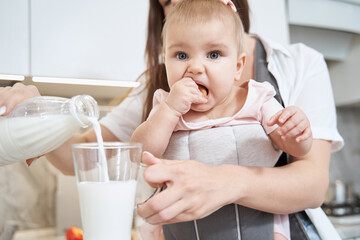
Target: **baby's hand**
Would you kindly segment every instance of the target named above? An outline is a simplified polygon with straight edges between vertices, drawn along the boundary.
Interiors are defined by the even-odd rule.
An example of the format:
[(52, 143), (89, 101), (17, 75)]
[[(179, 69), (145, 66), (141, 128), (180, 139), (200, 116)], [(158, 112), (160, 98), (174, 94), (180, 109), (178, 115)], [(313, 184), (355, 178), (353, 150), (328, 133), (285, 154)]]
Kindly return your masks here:
[(177, 82), (173, 85), (167, 98), (165, 102), (171, 108), (177, 112), (180, 116), (186, 113), (190, 110), (192, 104), (202, 104), (207, 102), (207, 99), (202, 96), (202, 94), (198, 88), (197, 84), (190, 78), (183, 78)]
[(288, 138), (295, 138), (296, 142), (300, 142), (306, 140), (312, 136), (312, 132), (311, 130), (310, 123), (304, 112), (298, 108), (294, 106), (290, 106), (278, 112), (273, 116), (270, 119), (266, 125), (271, 126), (275, 124), (279, 124), (278, 132), (282, 139), (284, 140)]

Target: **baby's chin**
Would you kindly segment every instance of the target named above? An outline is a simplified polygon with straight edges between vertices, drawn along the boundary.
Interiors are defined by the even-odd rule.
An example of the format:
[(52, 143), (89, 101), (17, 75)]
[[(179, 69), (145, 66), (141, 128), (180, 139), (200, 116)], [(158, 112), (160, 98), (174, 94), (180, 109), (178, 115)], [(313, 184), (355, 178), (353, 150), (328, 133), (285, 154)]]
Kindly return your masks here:
[(210, 108), (210, 106), (209, 105), (205, 103), (206, 104), (192, 104), (191, 106), (191, 110), (197, 112), (205, 112), (209, 110)]

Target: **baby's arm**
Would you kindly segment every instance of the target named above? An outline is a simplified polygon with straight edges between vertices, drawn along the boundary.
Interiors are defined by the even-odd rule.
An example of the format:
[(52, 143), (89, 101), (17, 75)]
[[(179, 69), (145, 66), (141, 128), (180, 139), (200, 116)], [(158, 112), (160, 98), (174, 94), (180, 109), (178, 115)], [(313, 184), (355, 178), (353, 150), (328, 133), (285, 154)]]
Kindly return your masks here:
[(278, 112), (273, 116), (270, 119), (266, 125), (271, 126), (278, 123), (279, 127), (269, 135), (273, 142), (282, 150), (292, 156), (296, 157), (300, 157), (306, 155), (310, 151), (312, 144), (312, 133), (309, 120), (306, 116), (303, 111), (298, 108), (294, 106), (290, 106)]
[(164, 152), (167, 146), (172, 133), (175, 127), (179, 120), (179, 116), (164, 102), (158, 108), (149, 118), (138, 127), (135, 130), (131, 138), (131, 142), (138, 142), (143, 144), (143, 150), (150, 152), (155, 156), (161, 157)]
[(143, 144), (143, 150), (150, 152), (154, 155), (159, 157), (163, 154), (167, 147), (171, 136), (181, 116), (189, 111), (192, 103), (204, 103), (208, 101), (203, 97), (196, 84), (191, 78), (184, 78), (175, 83), (172, 87), (170, 92), (165, 101), (161, 103), (156, 111), (150, 115), (148, 119), (139, 126), (134, 132), (131, 139), (131, 142), (138, 142)]

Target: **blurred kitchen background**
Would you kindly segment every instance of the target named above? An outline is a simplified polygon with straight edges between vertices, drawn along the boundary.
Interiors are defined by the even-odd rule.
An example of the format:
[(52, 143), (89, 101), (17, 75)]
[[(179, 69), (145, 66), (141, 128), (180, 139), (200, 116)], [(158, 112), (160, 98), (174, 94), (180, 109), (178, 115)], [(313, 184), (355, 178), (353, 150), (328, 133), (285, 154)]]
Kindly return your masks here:
[[(43, 95), (70, 97), (79, 94), (90, 94), (98, 101), (102, 116), (111, 109), (112, 100), (121, 96), (132, 87), (137, 87), (136, 79), (145, 69), (144, 53), (148, 5), (148, 0), (125, 1), (113, 0), (0, 0), (0, 86), (8, 86), (20, 81), (26, 84), (35, 84)], [(328, 64), (337, 108), (339, 130), (345, 141), (345, 147), (332, 155), (330, 180), (333, 184), (337, 180), (353, 184), (353, 193), (360, 193), (360, 71), (360, 0), (249, 0), (251, 11), (251, 33), (256, 33), (282, 43), (291, 43), (302, 42), (324, 54)], [(72, 225), (81, 226), (75, 179), (61, 174), (45, 160), (41, 158), (29, 168), (23, 162), (0, 167), (0, 240), (55, 239), (50, 236), (62, 236), (65, 230)], [(350, 221), (348, 210), (343, 218), (333, 218), (343, 239), (360, 238), (360, 210), (353, 207)], [(358, 200), (355, 194), (351, 202), (341, 202), (346, 208)], [(330, 211), (329, 215), (337, 215)]]

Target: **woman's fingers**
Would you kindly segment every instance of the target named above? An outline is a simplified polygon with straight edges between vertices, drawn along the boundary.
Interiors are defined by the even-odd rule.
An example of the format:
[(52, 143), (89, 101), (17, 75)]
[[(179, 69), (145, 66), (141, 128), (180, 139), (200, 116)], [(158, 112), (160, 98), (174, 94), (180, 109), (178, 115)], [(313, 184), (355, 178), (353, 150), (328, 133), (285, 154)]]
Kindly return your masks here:
[[(186, 204), (182, 199), (175, 199), (175, 196), (173, 196), (173, 199), (170, 199), (170, 193), (165, 191), (167, 191), (170, 189), (167, 189), (162, 192), (167, 194), (166, 199), (165, 205), (161, 206), (161, 210), (151, 209), (154, 210), (149, 212), (154, 213), (149, 216), (149, 217), (145, 218), (146, 222), (148, 222), (152, 224), (160, 224), (169, 223), (169, 221), (177, 216), (183, 212), (185, 208)], [(170, 204), (169, 200), (174, 200)], [(175, 193), (176, 194), (178, 198), (180, 196), (179, 195)]]
[(45, 155), (41, 155), (30, 159), (28, 159), (25, 161), (28, 166), (31, 167), (29, 166), (36, 162), (36, 160), (42, 157), (43, 156)]
[(231, 194), (235, 193), (218, 194), (224, 193), (223, 184), (234, 178), (228, 174), (228, 170), (222, 171), (217, 167), (205, 165), (196, 161), (188, 160), (184, 161), (168, 160), (160, 160), (164, 162), (148, 167), (145, 178), (148, 182), (162, 182), (166, 183), (167, 188), (158, 194), (151, 198), (138, 209), (138, 212), (141, 217), (145, 218), (147, 222), (154, 224), (162, 224), (187, 221), (204, 217), (213, 212), (223, 205), (228, 203), (229, 198), (232, 199)]
[(178, 182), (170, 185), (164, 190), (150, 199), (143, 205), (138, 210), (139, 215), (143, 217), (148, 223), (155, 224), (165, 224), (177, 222), (188, 221), (198, 218), (203, 216), (203, 205), (205, 204), (202, 198), (200, 197), (192, 191), (188, 191), (188, 187), (184, 186)]
[(171, 160), (161, 159), (156, 157), (151, 153), (147, 151), (144, 151), (143, 154), (142, 159), (142, 163), (143, 163), (149, 166), (157, 164), (172, 165), (178, 164), (183, 162), (183, 160)]
[[(190, 186), (193, 181), (193, 174), (186, 170), (189, 164), (192, 166), (192, 161), (162, 160), (158, 159), (155, 161), (161, 161), (160, 163), (149, 166), (144, 173), (144, 178), (150, 185), (157, 186), (167, 185), (166, 189), (151, 198), (138, 209), (138, 212), (141, 217), (145, 218), (147, 222), (154, 224), (158, 224), (167, 222), (183, 212), (188, 208), (188, 202), (183, 202), (182, 199), (190, 193), (191, 194)], [(155, 157), (146, 154), (146, 157), (144, 153), (143, 161), (150, 163), (150, 160), (153, 161)], [(187, 180), (192, 177), (191, 181)]]
[(146, 164), (147, 166), (144, 172), (144, 178), (149, 185), (153, 187), (161, 187), (165, 185), (170, 183), (174, 177), (174, 171), (173, 169), (168, 167), (168, 166), (173, 165), (175, 165), (183, 161), (172, 160), (168, 160), (160, 159), (154, 156), (150, 153), (145, 151), (142, 158), (142, 163)]
[(10, 111), (11, 112), (14, 107), (14, 106), (28, 98), (39, 96), (40, 96), (40, 94), (38, 90), (35, 86), (29, 85), (25, 85), (21, 83), (17, 83), (12, 87), (8, 87), (0, 88), (0, 108), (2, 108), (3, 115), (7, 115)]
[(161, 215), (161, 212), (178, 201), (181, 197), (181, 193), (169, 187), (164, 190), (153, 197), (151, 198), (139, 208), (138, 209), (138, 214), (149, 222), (149, 223), (154, 224), (162, 223), (168, 220), (173, 217), (166, 217), (165, 215)]
[(13, 90), (12, 92), (8, 87), (8, 90), (4, 91), (0, 94), (0, 106), (2, 109), (2, 114), (0, 114), (4, 116), (9, 114), (7, 113), (10, 113), (16, 104), (22, 101), (22, 99), (21, 95), (13, 94), (12, 95)]
[(149, 166), (157, 163), (161, 163), (161, 160), (160, 159), (155, 157), (154, 155), (147, 151), (144, 151), (143, 154), (142, 159), (142, 163), (143, 163)]
[(7, 109), (6, 106), (2, 106), (1, 108), (0, 106), (0, 116), (6, 113)]

